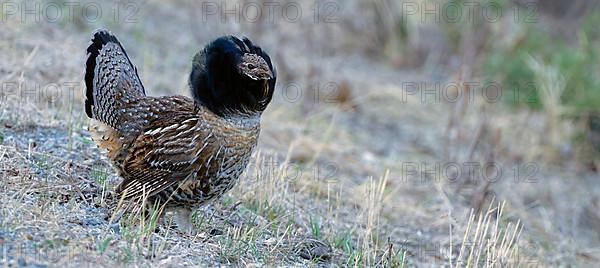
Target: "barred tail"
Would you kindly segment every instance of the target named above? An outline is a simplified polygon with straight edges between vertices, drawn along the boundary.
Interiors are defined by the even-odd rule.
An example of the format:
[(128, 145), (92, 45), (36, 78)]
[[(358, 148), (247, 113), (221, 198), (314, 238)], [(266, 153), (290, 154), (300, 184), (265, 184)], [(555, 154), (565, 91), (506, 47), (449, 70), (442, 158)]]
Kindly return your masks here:
[(133, 65), (122, 46), (116, 37), (106, 30), (97, 30), (93, 35), (91, 43), (87, 49), (87, 57), (85, 73), (86, 96), (85, 105), (85, 111), (88, 117), (97, 120), (110, 126), (115, 129), (119, 130), (119, 125), (122, 124), (120, 112), (124, 104), (128, 103), (134, 98), (145, 96), (145, 91), (137, 72), (137, 68)]

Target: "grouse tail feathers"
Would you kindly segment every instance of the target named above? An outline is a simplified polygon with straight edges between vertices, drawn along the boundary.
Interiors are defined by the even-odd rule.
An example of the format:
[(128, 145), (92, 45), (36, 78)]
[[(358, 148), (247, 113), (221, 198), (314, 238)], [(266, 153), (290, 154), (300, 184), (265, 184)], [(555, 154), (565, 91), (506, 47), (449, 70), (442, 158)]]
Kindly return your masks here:
[(137, 72), (137, 68), (133, 65), (122, 46), (116, 37), (106, 30), (97, 30), (93, 35), (91, 43), (87, 49), (87, 56), (85, 74), (84, 76), (86, 89), (85, 111), (88, 117), (99, 121), (117, 130), (122, 124), (124, 120), (122, 114), (130, 103), (137, 99), (145, 96), (145, 91)]

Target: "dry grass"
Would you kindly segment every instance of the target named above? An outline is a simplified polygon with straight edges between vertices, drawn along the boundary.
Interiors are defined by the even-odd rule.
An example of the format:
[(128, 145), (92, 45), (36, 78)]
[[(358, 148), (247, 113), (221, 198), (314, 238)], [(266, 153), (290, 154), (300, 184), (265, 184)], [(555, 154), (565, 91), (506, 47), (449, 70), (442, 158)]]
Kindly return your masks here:
[(519, 245), (519, 240), (522, 230), (522, 226), (518, 220), (516, 223), (510, 222), (504, 226), (500, 226), (502, 220), (502, 214), (505, 207), (505, 201), (493, 208), (491, 203), (486, 213), (480, 213), (477, 217), (471, 210), (467, 227), (462, 240), (458, 257), (455, 265), (467, 267), (494, 267), (498, 266), (507, 267), (519, 267), (531, 260), (523, 260), (524, 256)]

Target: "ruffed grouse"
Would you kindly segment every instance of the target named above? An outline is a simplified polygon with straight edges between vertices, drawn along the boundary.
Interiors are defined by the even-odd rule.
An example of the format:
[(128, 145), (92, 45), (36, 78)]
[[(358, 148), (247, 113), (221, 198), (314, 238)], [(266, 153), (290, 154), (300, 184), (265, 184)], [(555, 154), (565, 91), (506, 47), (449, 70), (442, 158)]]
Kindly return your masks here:
[(99, 30), (94, 33), (87, 51), (85, 78), (86, 91), (85, 112), (91, 120), (90, 131), (92, 138), (100, 148), (106, 149), (108, 155), (123, 181), (116, 190), (123, 198), (137, 204), (156, 204), (177, 211), (176, 223), (185, 231), (191, 232), (191, 209), (223, 195), (235, 185), (249, 161), (259, 135), (261, 114), (270, 102), (274, 93), (276, 74), (269, 56), (259, 47), (246, 38), (241, 40), (233, 36), (221, 37), (210, 43), (193, 58), (192, 69), (189, 79), (193, 99), (182, 96), (148, 97), (134, 66), (117, 38), (106, 30)]

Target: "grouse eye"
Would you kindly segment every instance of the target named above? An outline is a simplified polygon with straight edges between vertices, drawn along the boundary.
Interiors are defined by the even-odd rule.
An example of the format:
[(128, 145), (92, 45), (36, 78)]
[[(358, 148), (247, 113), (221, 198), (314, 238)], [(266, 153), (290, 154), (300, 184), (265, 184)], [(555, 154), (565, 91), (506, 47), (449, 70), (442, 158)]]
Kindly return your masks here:
[(256, 66), (255, 65), (250, 63), (249, 65), (248, 63), (248, 68), (251, 70), (256, 68)]

